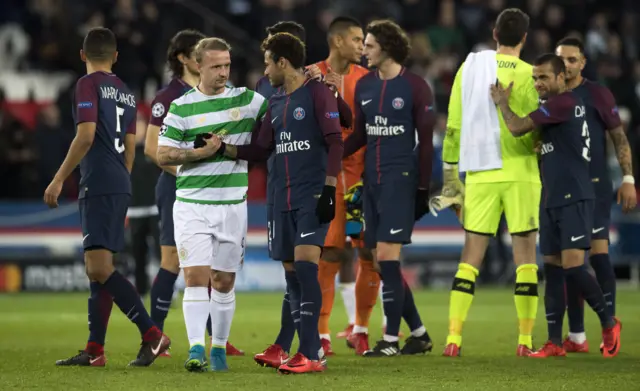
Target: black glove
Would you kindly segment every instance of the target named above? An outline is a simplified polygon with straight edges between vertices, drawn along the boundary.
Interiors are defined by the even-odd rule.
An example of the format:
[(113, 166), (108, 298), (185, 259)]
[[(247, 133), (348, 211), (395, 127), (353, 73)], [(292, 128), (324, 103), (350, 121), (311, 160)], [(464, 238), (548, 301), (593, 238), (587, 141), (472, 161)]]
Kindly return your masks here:
[(212, 133), (203, 133), (201, 134), (197, 134), (195, 139), (194, 142), (194, 149), (200, 148), (204, 147), (206, 143), (204, 140), (212, 137)]
[(320, 223), (323, 224), (329, 223), (333, 220), (335, 216), (336, 192), (336, 186), (331, 186), (325, 185), (316, 206), (316, 215), (318, 218)]
[(415, 202), (415, 219), (416, 221), (423, 217), (427, 213), (429, 212), (429, 195), (428, 190), (424, 189), (418, 189), (416, 193)]

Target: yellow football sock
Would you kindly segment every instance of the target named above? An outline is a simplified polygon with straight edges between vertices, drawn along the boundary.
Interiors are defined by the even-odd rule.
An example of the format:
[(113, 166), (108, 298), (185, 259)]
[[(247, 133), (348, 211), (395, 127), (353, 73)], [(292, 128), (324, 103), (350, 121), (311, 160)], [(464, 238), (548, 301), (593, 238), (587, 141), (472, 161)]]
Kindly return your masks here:
[(450, 298), (449, 321), (449, 333), (446, 344), (455, 343), (459, 348), (461, 345), (461, 336), (462, 328), (472, 303), (475, 289), (475, 282), (479, 272), (476, 268), (469, 264), (464, 263), (460, 263), (458, 270), (454, 278), (451, 290)]
[(536, 264), (526, 264), (518, 267), (516, 271), (516, 280), (514, 292), (514, 299), (519, 321), (519, 345), (526, 345), (530, 350), (532, 347), (532, 333), (536, 317), (538, 305), (538, 278), (537, 274), (538, 268)]

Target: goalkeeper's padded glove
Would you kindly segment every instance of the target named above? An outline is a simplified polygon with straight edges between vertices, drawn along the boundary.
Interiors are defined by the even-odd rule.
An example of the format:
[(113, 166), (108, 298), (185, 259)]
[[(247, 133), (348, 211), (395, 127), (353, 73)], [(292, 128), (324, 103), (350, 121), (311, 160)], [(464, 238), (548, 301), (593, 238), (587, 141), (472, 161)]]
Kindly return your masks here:
[(212, 133), (202, 133), (196, 135), (194, 143), (194, 149), (201, 148), (205, 146), (206, 144), (205, 139), (208, 139), (212, 137)]
[(320, 223), (320, 224), (324, 224), (329, 223), (333, 220), (335, 216), (336, 196), (336, 190), (335, 186), (325, 185), (319, 198), (317, 203), (316, 210), (316, 215)]
[(462, 194), (463, 199), (465, 191), (464, 186), (459, 177), (458, 164), (453, 164), (443, 163), (443, 182), (442, 195), (450, 197), (454, 197), (458, 194)]
[(449, 208), (453, 210), (461, 224), (463, 223), (463, 216), (462, 212), (463, 208), (463, 198), (462, 194), (459, 194), (454, 197), (449, 197), (444, 195), (437, 196), (430, 199), (429, 202), (430, 211), (432, 215), (437, 217), (439, 211)]
[(362, 180), (349, 188), (347, 192), (344, 196), (344, 200), (346, 208), (346, 228), (345, 232), (347, 236), (357, 239), (359, 238), (363, 227), (362, 202)]
[(422, 218), (425, 214), (429, 212), (429, 203), (428, 205), (429, 200), (428, 196), (429, 196), (427, 189), (418, 189), (416, 193), (415, 200), (415, 219), (416, 221)]

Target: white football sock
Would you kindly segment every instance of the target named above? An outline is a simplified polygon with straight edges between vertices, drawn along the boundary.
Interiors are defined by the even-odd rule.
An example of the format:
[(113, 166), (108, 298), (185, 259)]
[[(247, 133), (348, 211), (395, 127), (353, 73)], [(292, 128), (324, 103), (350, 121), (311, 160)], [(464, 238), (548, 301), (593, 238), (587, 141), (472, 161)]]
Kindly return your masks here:
[(397, 336), (393, 336), (385, 334), (383, 336), (383, 340), (387, 342), (397, 342), (399, 341), (399, 337)]
[(361, 333), (368, 333), (368, 328), (363, 326), (354, 325), (353, 332), (354, 334)]
[(569, 339), (574, 342), (580, 344), (584, 343), (586, 340), (586, 336), (585, 332), (574, 333), (570, 332), (569, 333)]
[(233, 289), (227, 293), (221, 293), (212, 288), (211, 293), (210, 311), (212, 322), (212, 346), (223, 348), (225, 348), (229, 337), (232, 322), (236, 307), (235, 292)]
[(208, 308), (209, 302), (208, 287), (186, 287), (184, 291), (183, 302), (183, 312), (190, 346), (198, 344), (205, 346), (205, 337), (206, 325), (209, 314)]
[(411, 331), (411, 335), (414, 337), (419, 337), (423, 336), (426, 332), (426, 329), (424, 325), (423, 325), (418, 328), (414, 330)]
[(347, 312), (349, 326), (355, 324), (356, 310), (355, 287), (355, 282), (350, 283), (341, 283), (341, 293), (344, 305)]

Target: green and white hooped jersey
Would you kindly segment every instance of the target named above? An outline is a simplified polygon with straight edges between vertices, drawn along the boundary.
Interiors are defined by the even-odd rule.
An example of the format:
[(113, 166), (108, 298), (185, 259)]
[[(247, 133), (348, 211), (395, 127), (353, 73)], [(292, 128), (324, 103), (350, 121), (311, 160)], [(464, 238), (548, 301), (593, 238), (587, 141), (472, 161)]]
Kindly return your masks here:
[[(252, 131), (257, 121), (263, 117), (267, 109), (268, 101), (261, 95), (244, 87), (238, 88), (226, 88), (223, 93), (213, 96), (204, 95), (196, 87), (172, 102), (160, 132), (158, 145), (192, 150), (196, 135), (211, 132), (222, 137), (226, 143), (234, 145), (244, 145), (250, 143)], [(185, 202), (205, 204), (234, 204), (243, 202), (246, 198), (248, 186), (248, 162), (243, 160), (234, 160), (218, 155), (200, 161), (177, 166), (176, 199)]]

